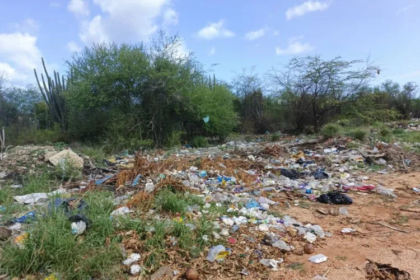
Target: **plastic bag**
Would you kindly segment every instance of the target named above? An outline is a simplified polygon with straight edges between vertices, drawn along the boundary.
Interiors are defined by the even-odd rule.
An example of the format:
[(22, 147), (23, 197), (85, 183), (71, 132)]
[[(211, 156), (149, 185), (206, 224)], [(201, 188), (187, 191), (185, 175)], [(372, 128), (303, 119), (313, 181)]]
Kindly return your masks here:
[(346, 205), (351, 204), (353, 203), (352, 199), (348, 196), (344, 194), (340, 193), (332, 192), (330, 192), (326, 194), (323, 194), (319, 197), (317, 199), (318, 202), (329, 204), (342, 204)]
[(377, 193), (395, 198), (398, 197), (394, 194), (394, 190), (393, 189), (389, 189), (381, 186), (378, 186), (375, 190)]
[(326, 257), (326, 256), (322, 254), (317, 254), (319, 255), (315, 255), (308, 258), (308, 260), (312, 262), (317, 264), (320, 263), (327, 261), (328, 257)]
[(226, 248), (222, 245), (216, 245), (218, 246), (211, 247), (208, 253), (207, 258), (208, 261), (213, 262), (216, 260), (225, 258), (227, 256), (231, 253), (230, 252), (226, 250)]

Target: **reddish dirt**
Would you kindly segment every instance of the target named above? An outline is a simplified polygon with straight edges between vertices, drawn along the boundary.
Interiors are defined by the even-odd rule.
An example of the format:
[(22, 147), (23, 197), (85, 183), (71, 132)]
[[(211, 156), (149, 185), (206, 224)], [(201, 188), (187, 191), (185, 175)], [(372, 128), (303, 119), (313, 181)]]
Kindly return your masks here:
[[(327, 209), (340, 207), (312, 202), (309, 209), (297, 207), (278, 209), (281, 213), (292, 216), (303, 223), (319, 224), (324, 230), (333, 233), (334, 236), (315, 241), (315, 254), (324, 254), (329, 258), (326, 262), (319, 264), (313, 264), (307, 260), (310, 255), (298, 255), (292, 253), (284, 257), (285, 263), (279, 271), (271, 273), (269, 279), (283, 279), (287, 280), (298, 279), (311, 279), (317, 275), (325, 275), (330, 280), (341, 279), (366, 279), (365, 266), (367, 259), (380, 263), (387, 264), (410, 273), (413, 280), (420, 279), (420, 268), (418, 264), (420, 260), (420, 213), (402, 211), (400, 207), (420, 210), (420, 195), (412, 193), (409, 189), (420, 186), (420, 171), (406, 174), (372, 175), (370, 183), (394, 189), (398, 197), (394, 200), (389, 197), (373, 193), (364, 194), (353, 192), (348, 194), (355, 203), (346, 207), (350, 216), (341, 216), (324, 215), (315, 211), (319, 208)], [(406, 233), (396, 231), (377, 224), (378, 221), (383, 221), (395, 227), (410, 232)], [(341, 230), (346, 227), (356, 229), (356, 233), (342, 235)], [(292, 244), (296, 247), (295, 253), (301, 251), (305, 242)], [(292, 263), (302, 263), (298, 269), (285, 268)]]

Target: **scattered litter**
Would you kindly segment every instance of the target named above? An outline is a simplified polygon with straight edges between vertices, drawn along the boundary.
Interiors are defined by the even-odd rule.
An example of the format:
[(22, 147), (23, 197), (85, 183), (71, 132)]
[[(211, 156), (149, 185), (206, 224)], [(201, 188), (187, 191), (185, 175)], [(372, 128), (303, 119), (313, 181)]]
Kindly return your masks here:
[(50, 196), (53, 196), (59, 194), (65, 193), (67, 191), (64, 189), (59, 189), (49, 193), (35, 193), (19, 196), (15, 196), (13, 197), (18, 203), (23, 204), (33, 204), (42, 202), (47, 202)]
[(317, 254), (319, 255), (315, 255), (308, 258), (308, 260), (312, 262), (317, 264), (320, 263), (327, 261), (328, 257), (326, 257), (326, 256), (322, 254)]
[(352, 233), (356, 231), (357, 230), (355, 230), (351, 228), (344, 228), (340, 231), (343, 233)]
[(346, 195), (341, 193), (331, 192), (330, 192), (326, 194), (322, 194), (318, 199), (317, 197), (318, 202), (329, 204), (345, 204), (343, 205), (351, 204), (353, 203), (352, 199)]
[(207, 258), (208, 261), (213, 262), (216, 260), (223, 259), (230, 254), (230, 252), (226, 250), (226, 248), (222, 245), (216, 245), (218, 246), (211, 247), (208, 253)]
[(125, 260), (123, 262), (124, 265), (128, 266), (140, 260), (141, 257), (140, 254), (134, 253), (132, 254)]
[(271, 268), (273, 271), (277, 271), (278, 269), (278, 264), (284, 263), (282, 262), (285, 260), (281, 259), (277, 260), (273, 259), (262, 259), (261, 258), (260, 263), (267, 267)]
[(133, 264), (130, 268), (130, 271), (131, 275), (136, 275), (140, 273), (141, 271), (141, 266), (136, 264), (134, 266)]
[(305, 232), (304, 239), (310, 243), (311, 243), (315, 242), (317, 238), (316, 235), (310, 232), (307, 232), (306, 234)]
[(121, 207), (113, 211), (112, 211), (110, 215), (114, 217), (117, 216), (122, 216), (129, 213), (134, 212), (127, 207), (125, 206), (123, 207)]
[(30, 212), (29, 212), (24, 215), (19, 217), (12, 220), (12, 222), (17, 223), (27, 223), (33, 221), (35, 219), (36, 211), (32, 211)]
[(339, 210), (339, 214), (341, 215), (345, 215), (345, 216), (349, 215), (349, 213), (347, 209), (348, 208), (342, 207), (340, 207)]
[(79, 235), (83, 234), (86, 229), (86, 225), (87, 226), (85, 222), (81, 220), (82, 221), (74, 222), (71, 224), (71, 228), (72, 234)]

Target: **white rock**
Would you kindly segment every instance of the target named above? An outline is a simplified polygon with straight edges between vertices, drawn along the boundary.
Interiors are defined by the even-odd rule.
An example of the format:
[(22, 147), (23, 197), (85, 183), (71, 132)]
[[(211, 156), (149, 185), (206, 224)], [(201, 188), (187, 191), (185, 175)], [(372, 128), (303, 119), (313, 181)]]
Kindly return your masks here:
[(82, 158), (80, 157), (70, 149), (66, 149), (54, 155), (49, 158), (49, 161), (55, 166), (59, 165), (60, 162), (69, 160), (68, 161), (75, 167), (81, 169), (83, 168), (84, 162)]

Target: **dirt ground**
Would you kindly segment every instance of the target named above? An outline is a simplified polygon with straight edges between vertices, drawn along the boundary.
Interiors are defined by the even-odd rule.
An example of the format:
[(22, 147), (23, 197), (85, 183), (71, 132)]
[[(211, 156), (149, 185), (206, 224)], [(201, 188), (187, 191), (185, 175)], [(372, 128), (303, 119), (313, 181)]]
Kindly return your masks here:
[[(420, 261), (420, 213), (414, 213), (401, 210), (400, 207), (420, 210), (420, 195), (413, 194), (408, 188), (418, 187), (420, 183), (420, 172), (404, 174), (389, 174), (383, 175), (377, 174), (370, 177), (370, 183), (394, 189), (397, 196), (396, 200), (377, 194), (366, 194), (353, 192), (349, 193), (354, 203), (346, 207), (350, 216), (340, 216), (324, 215), (315, 211), (319, 208), (327, 209), (339, 206), (311, 203), (309, 209), (303, 209), (299, 207), (294, 207), (286, 209), (281, 209), (282, 213), (289, 215), (304, 223), (318, 224), (334, 235), (315, 243), (315, 254), (323, 254), (329, 258), (326, 262), (319, 264), (313, 264), (307, 260), (310, 255), (304, 254), (300, 255), (292, 254), (285, 256), (285, 266), (294, 263), (302, 263), (295, 268), (283, 268), (276, 272), (271, 273), (269, 279), (311, 279), (317, 275), (326, 275), (329, 280), (344, 279), (366, 279), (365, 266), (367, 259), (384, 264), (389, 264), (401, 270), (405, 270), (411, 274), (412, 279), (420, 279), (420, 269), (418, 265)], [(384, 221), (396, 228), (408, 231), (408, 233), (396, 231), (377, 224), (380, 221)], [(346, 234), (340, 233), (343, 228), (355, 228), (356, 233)], [(304, 242), (295, 244), (296, 252), (302, 251)]]

